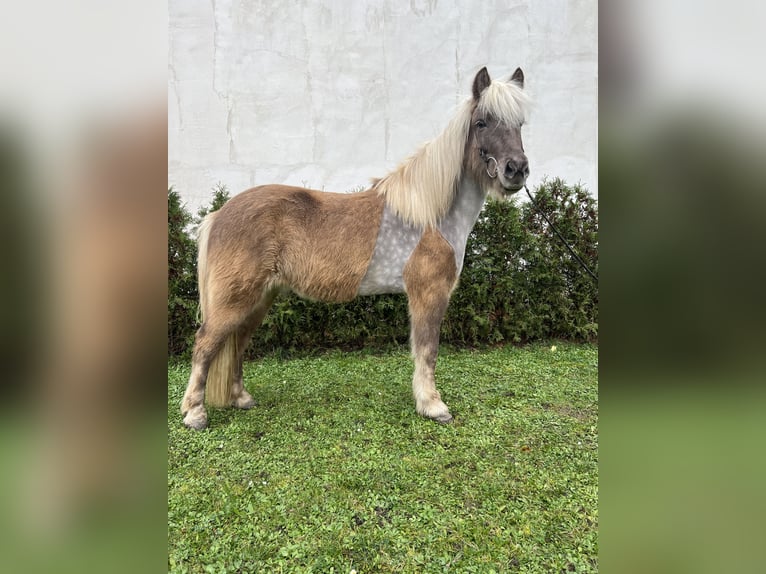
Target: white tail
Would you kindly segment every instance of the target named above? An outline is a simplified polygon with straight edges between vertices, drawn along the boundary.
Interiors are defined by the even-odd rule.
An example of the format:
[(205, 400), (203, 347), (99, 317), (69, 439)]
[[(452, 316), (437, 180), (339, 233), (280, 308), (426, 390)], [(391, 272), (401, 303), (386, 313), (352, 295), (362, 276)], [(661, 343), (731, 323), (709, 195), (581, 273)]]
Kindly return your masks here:
[[(236, 333), (232, 333), (226, 340), (221, 349), (211, 363), (206, 380), (206, 401), (209, 406), (216, 407), (226, 407), (231, 405), (231, 390), (233, 383), (237, 352)], [(208, 299), (209, 295), (208, 248), (208, 240), (211, 225), (216, 215), (216, 211), (206, 216), (199, 227), (198, 236), (198, 278), (200, 318), (203, 323), (210, 310)]]

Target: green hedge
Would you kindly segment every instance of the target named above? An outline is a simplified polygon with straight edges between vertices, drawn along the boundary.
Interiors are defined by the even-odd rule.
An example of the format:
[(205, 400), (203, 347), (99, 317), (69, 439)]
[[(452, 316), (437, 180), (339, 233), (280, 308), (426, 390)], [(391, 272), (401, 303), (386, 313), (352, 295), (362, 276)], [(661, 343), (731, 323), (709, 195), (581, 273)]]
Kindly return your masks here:
[[(522, 203), (489, 201), (469, 238), (460, 284), (453, 295), (441, 332), (441, 341), (455, 345), (472, 346), (504, 342), (521, 343), (539, 339), (596, 340), (598, 327), (598, 288), (551, 232), (544, 221), (528, 202)], [(361, 297), (347, 304), (325, 304), (288, 296), (278, 300), (253, 338), (249, 355), (256, 356), (265, 352), (289, 353), (310, 348), (342, 347), (346, 348), (377, 347), (406, 342), (409, 334), (406, 297), (402, 294)], [(197, 304), (196, 277), (196, 256), (189, 230), (203, 213), (219, 208), (229, 196), (223, 187), (216, 190), (210, 207), (201, 209), (196, 220), (184, 209), (176, 192), (171, 189), (168, 194), (169, 255), (168, 352), (172, 355), (188, 356), (193, 340)], [(593, 198), (580, 185), (570, 186), (557, 178), (543, 183), (535, 192), (537, 202), (560, 232), (597, 274), (598, 233), (597, 207)]]

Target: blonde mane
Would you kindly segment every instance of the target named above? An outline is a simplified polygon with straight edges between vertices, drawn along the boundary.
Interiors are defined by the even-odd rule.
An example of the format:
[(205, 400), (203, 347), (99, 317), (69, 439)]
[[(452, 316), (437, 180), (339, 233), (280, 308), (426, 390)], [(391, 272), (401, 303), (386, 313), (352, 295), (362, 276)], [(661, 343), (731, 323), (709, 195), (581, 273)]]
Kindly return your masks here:
[[(462, 173), (465, 148), (475, 103), (471, 97), (458, 106), (457, 112), (440, 135), (426, 143), (392, 172), (375, 183), (373, 188), (384, 197), (389, 208), (406, 222), (421, 228), (435, 225), (446, 215), (453, 201)], [(520, 126), (523, 122), (529, 106), (529, 99), (525, 92), (514, 82), (499, 81), (495, 80), (484, 90), (477, 105), (479, 109), (510, 125)]]

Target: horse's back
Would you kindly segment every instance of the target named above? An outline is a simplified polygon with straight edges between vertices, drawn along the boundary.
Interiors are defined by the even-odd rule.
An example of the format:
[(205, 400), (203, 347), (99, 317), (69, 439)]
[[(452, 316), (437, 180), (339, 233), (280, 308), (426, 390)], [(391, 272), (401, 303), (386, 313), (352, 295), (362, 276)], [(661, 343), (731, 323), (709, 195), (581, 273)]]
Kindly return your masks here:
[(354, 297), (371, 258), (383, 209), (384, 199), (372, 190), (350, 194), (332, 193), (281, 185), (268, 185), (250, 189), (235, 196), (222, 207), (211, 226), (209, 245), (209, 258), (220, 262), (220, 274), (230, 277), (231, 288), (248, 290), (252, 284), (287, 287), (308, 298), (335, 301), (349, 300)]

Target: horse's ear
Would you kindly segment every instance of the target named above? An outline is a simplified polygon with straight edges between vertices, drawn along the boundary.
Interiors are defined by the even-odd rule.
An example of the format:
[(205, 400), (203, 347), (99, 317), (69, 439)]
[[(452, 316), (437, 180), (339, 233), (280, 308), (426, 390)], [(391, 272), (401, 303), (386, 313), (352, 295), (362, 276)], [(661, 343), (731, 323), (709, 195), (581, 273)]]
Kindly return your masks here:
[(519, 66), (512, 75), (509, 81), (517, 83), (519, 87), (524, 88), (524, 75), (522, 70)]
[(477, 74), (474, 80), (472, 89), (473, 95), (474, 100), (479, 100), (482, 92), (491, 84), (491, 80), (486, 67), (483, 67)]

